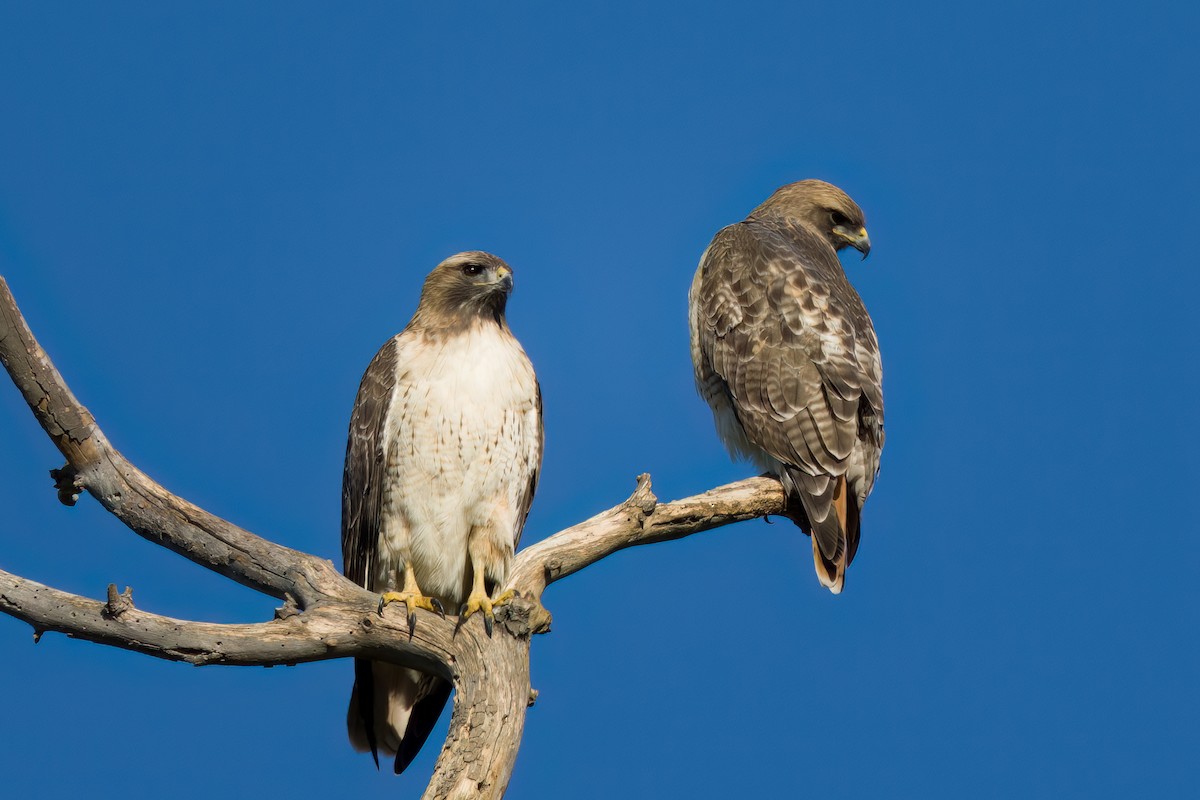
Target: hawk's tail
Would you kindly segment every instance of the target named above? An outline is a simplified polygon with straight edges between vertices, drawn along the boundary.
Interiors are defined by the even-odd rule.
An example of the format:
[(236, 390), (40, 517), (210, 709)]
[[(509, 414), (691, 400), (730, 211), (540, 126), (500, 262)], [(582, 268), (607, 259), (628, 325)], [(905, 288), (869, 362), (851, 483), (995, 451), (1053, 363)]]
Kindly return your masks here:
[(845, 477), (810, 476), (798, 470), (785, 467), (781, 477), (788, 495), (786, 515), (806, 533), (811, 536), (815, 571), (819, 581), (833, 593), (838, 594), (843, 590), (846, 569), (854, 558), (859, 538), (859, 508), (855, 498), (851, 497)]
[(394, 770), (398, 775), (411, 763), (430, 734), (450, 696), (452, 686), (442, 679), (393, 664), (355, 659), (355, 680), (347, 716), (348, 736), (353, 747), (360, 752), (371, 752), (378, 767), (380, 751), (386, 756), (395, 756)]

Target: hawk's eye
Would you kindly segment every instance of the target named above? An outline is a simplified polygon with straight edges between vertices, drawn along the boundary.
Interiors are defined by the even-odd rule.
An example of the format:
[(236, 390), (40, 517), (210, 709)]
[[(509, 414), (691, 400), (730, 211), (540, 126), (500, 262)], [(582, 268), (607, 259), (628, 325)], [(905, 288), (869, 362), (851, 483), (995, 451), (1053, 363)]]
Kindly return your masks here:
[(464, 274), (470, 277), (475, 277), (480, 275), (484, 271), (484, 267), (481, 265), (473, 263), (468, 263), (461, 268)]
[(830, 219), (834, 227), (835, 226), (847, 226), (849, 222), (848, 218), (840, 212), (836, 211), (830, 211)]

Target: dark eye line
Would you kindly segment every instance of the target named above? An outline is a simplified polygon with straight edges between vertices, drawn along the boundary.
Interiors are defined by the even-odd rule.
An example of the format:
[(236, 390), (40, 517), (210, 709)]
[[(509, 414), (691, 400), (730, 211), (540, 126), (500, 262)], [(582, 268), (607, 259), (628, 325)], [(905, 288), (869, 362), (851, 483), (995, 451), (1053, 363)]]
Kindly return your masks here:
[(842, 225), (847, 225), (849, 222), (848, 218), (840, 212), (835, 210), (830, 210), (830, 216), (831, 220), (835, 226)]

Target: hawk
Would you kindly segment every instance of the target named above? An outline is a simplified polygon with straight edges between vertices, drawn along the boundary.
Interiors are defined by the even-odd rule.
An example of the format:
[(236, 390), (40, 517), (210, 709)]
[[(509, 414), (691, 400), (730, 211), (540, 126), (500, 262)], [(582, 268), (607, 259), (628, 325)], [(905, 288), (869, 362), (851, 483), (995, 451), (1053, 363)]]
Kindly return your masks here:
[[(458, 609), (463, 620), (480, 611), (491, 634), (492, 608), (510, 598), (494, 593), (503, 586), (535, 492), (544, 447), (540, 387), (528, 357), (506, 323), (505, 308), (513, 283), (511, 267), (494, 255), (476, 251), (457, 254), (440, 263), (425, 280), (417, 310), (408, 325), (378, 351), (362, 378), (351, 416), (343, 482), (342, 543), (345, 576), (381, 596), (380, 611), (389, 601), (406, 604), (410, 628), (415, 622), (415, 609)], [(358, 659), (348, 715), (349, 738), (356, 749), (394, 757), (395, 773), (403, 772), (425, 741), (450, 695), (451, 685), (440, 678), (394, 664)]]
[(871, 248), (861, 208), (841, 189), (819, 180), (806, 180), (781, 187), (744, 220), (719, 231), (703, 254), (689, 293), (690, 341), (697, 389), (712, 410), (719, 435), (734, 458), (745, 458), (780, 478), (788, 498), (787, 514), (811, 539), (817, 579), (835, 594), (843, 589), (846, 569), (857, 551), (862, 507), (874, 484), (884, 441), (881, 361), (875, 331), (862, 301), (842, 269), (836, 252), (849, 245), (866, 256)]

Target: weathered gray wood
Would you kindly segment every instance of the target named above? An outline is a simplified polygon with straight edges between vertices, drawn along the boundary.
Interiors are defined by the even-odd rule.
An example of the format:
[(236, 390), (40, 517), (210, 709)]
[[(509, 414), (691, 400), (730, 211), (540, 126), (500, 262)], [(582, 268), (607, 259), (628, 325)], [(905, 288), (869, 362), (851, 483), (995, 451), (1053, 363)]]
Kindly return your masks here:
[(765, 477), (753, 478), (716, 488), (699, 495), (667, 503), (659, 503), (653, 493), (649, 475), (638, 476), (637, 490), (625, 502), (524, 549), (517, 555), (508, 585), (531, 599), (539, 599), (546, 586), (622, 549), (634, 546), (668, 541), (740, 521), (783, 513), (785, 496), (778, 480)]
[(57, 632), (76, 638), (139, 652), (159, 658), (198, 665), (275, 666), (359, 655), (394, 661), (452, 678), (445, 665), (462, 650), (488, 645), (476, 641), (487, 636), (467, 629), (456, 633), (454, 621), (424, 615), (411, 638), (403, 614), (377, 614), (378, 597), (366, 591), (301, 612), (286, 604), (272, 621), (247, 624), (219, 624), (175, 619), (137, 609), (128, 590), (120, 594), (110, 585), (107, 602), (68, 593), (0, 570), (0, 611), (32, 625), (37, 639), (46, 632)]
[(330, 562), (262, 539), (177, 497), (132, 465), (108, 442), (90, 413), (74, 396), (24, 320), (4, 279), (0, 276), (0, 360), (43, 428), (68, 462), (59, 475), (60, 498), (65, 495), (64, 485), (73, 482), (75, 493), (85, 489), (109, 511), (138, 534), (245, 585), (278, 598), (290, 593), (303, 607), (340, 584), (350, 585)]
[(0, 276), (0, 361), (68, 464), (53, 472), (60, 499), (71, 505), (83, 490), (139, 535), (256, 590), (286, 600), (273, 621), (250, 624), (214, 624), (168, 618), (137, 609), (128, 588), (123, 594), (110, 585), (106, 601), (82, 598), (0, 570), (0, 611), (30, 623), (37, 638), (47, 631), (188, 663), (267, 666), (346, 657), (391, 661), (441, 675), (454, 684), (455, 702), (448, 735), (424, 798), (502, 798), (512, 773), (531, 697), (529, 659), (531, 635), (548, 630), (550, 617), (539, 601), (546, 586), (626, 547), (665, 541), (783, 510), (784, 496), (777, 480), (754, 478), (671, 503), (657, 503), (647, 475), (639, 476), (636, 492), (622, 504), (524, 549), (517, 555), (509, 585), (522, 595), (497, 609), (495, 635), (488, 637), (479, 618), (463, 624), (418, 610), (416, 629), (409, 630), (403, 607), (377, 611), (378, 598), (343, 577), (329, 561), (267, 541), (177, 497), (133, 466), (110, 444), (87, 409), (75, 398), (24, 320), (4, 279)]
[(530, 641), (533, 630), (529, 624), (528, 613), (533, 607), (519, 602), (515, 608), (501, 607), (497, 613), (498, 625), (489, 645), (466, 653), (455, 665), (455, 701), (447, 739), (435, 765), (434, 773), (422, 800), (501, 798), (511, 777), (523, 733), (526, 711), (531, 702), (530, 667)]

